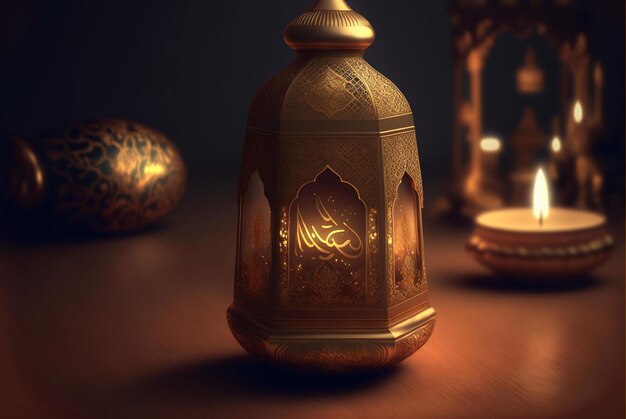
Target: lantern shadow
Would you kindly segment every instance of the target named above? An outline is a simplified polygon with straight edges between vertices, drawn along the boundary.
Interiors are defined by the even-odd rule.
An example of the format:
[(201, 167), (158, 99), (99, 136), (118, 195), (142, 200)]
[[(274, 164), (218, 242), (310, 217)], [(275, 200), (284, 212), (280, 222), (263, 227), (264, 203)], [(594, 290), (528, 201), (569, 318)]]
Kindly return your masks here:
[(487, 291), (507, 293), (552, 293), (575, 292), (597, 288), (602, 286), (603, 282), (592, 276), (582, 276), (560, 280), (548, 281), (542, 281), (535, 279), (526, 281), (520, 278), (499, 277), (495, 275), (485, 274), (476, 274), (472, 275), (461, 275), (450, 278), (446, 283), (447, 286), (474, 291)]
[(248, 355), (242, 355), (217, 359), (201, 363), (188, 365), (152, 376), (140, 382), (136, 388), (139, 394), (149, 398), (158, 397), (189, 398), (218, 398), (222, 400), (264, 397), (305, 397), (314, 396), (321, 397), (365, 391), (385, 383), (401, 371), (402, 367), (398, 366), (377, 370), (346, 373), (327, 373), (291, 368)]

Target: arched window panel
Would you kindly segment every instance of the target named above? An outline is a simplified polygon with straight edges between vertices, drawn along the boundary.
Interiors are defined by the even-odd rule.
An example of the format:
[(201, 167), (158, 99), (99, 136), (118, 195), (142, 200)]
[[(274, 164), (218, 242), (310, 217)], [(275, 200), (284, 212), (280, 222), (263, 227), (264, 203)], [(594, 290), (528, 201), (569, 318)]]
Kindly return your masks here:
[(412, 289), (418, 285), (421, 277), (422, 260), (420, 245), (421, 226), (419, 212), (419, 201), (413, 186), (413, 181), (406, 172), (398, 188), (397, 199), (394, 206), (393, 235), (394, 267), (395, 273), (394, 280), (396, 289), (404, 291)]
[(299, 192), (290, 209), (289, 290), (294, 302), (298, 301), (299, 305), (331, 305), (339, 303), (354, 303), (365, 299), (366, 289), (366, 211), (364, 203), (360, 200), (357, 190), (350, 184), (343, 182), (335, 172), (328, 168), (317, 176), (314, 182), (304, 185)]
[(258, 172), (254, 172), (248, 182), (243, 199), (242, 207), (240, 261), (240, 278), (242, 290), (249, 296), (257, 300), (266, 301), (269, 296), (269, 283), (271, 264), (271, 211), (269, 203), (264, 193), (264, 186)]

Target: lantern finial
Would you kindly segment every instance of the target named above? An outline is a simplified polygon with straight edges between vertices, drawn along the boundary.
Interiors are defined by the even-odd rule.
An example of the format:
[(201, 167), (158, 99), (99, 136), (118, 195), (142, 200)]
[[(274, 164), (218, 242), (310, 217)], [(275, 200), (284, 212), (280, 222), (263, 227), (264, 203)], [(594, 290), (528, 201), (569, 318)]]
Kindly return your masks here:
[(330, 50), (362, 52), (374, 42), (375, 32), (368, 20), (358, 13), (352, 10), (344, 0), (318, 0), (313, 7), (291, 21), (285, 31), (284, 39), (287, 44), (296, 51), (309, 50)]
[(315, 4), (311, 10), (341, 10), (350, 11), (352, 10), (346, 2), (345, 0), (317, 0)]

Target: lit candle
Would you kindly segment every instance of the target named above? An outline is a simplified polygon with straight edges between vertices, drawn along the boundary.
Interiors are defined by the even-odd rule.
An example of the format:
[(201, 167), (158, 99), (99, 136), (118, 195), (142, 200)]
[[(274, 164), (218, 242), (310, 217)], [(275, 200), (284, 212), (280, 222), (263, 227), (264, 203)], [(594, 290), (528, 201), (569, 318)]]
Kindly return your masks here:
[(551, 142), (551, 147), (552, 153), (556, 154), (560, 154), (562, 149), (562, 143), (559, 137), (560, 136), (554, 136)]
[(492, 153), (499, 152), (501, 149), (501, 142), (498, 138), (494, 137), (486, 137), (481, 140), (480, 145), (482, 150), (487, 153)]
[(573, 112), (574, 118), (576, 124), (581, 124), (581, 121), (582, 123), (584, 117), (584, 113), (582, 105), (580, 101), (576, 101)]
[(486, 137), (481, 139), (480, 143), (480, 147), (482, 154), (482, 171), (487, 183), (493, 183), (497, 178), (498, 167), (502, 146), (501, 140), (496, 137)]
[(547, 180), (541, 168), (536, 175), (532, 208), (511, 208), (486, 212), (476, 217), (476, 228), (468, 243), (468, 248), (478, 261), (498, 273), (511, 277), (540, 278), (546, 279), (570, 277), (585, 274), (606, 260), (614, 241), (607, 230), (606, 219), (603, 215), (587, 211), (563, 208), (550, 208), (550, 200)]
[(562, 143), (559, 137), (555, 135), (552, 140), (550, 146), (551, 151), (550, 156), (550, 161), (548, 169), (548, 172), (551, 180), (556, 181), (560, 178), (560, 174), (563, 169), (563, 165), (565, 161), (565, 157), (562, 148)]
[(548, 168), (548, 176), (553, 182), (557, 182), (561, 178), (561, 174), (565, 169), (566, 159), (566, 155), (560, 135), (560, 126), (558, 117), (553, 118), (553, 131), (554, 135), (550, 143), (550, 160)]
[(568, 125), (568, 136), (569, 148), (575, 156), (585, 155), (588, 147), (589, 133), (589, 129), (587, 120), (581, 101), (577, 100), (574, 105), (572, 112), (572, 117)]

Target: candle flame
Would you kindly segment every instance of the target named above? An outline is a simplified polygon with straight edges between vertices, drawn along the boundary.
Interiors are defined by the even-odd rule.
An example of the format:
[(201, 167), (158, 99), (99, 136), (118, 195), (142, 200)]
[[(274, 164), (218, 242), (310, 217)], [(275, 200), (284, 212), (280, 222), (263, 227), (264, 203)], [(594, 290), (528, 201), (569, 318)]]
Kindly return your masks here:
[(496, 152), (500, 150), (501, 148), (501, 140), (495, 137), (486, 137), (481, 140), (480, 145), (481, 149), (486, 152)]
[(583, 109), (582, 105), (580, 101), (576, 101), (574, 108), (574, 118), (575, 122), (579, 124), (582, 122), (584, 115)]
[(556, 136), (552, 139), (551, 146), (552, 151), (556, 153), (560, 152), (562, 148), (562, 144), (560, 138), (557, 136)]
[(533, 196), (533, 213), (535, 218), (539, 220), (540, 224), (549, 216), (549, 194), (547, 181), (543, 169), (540, 168), (536, 176), (535, 180)]

